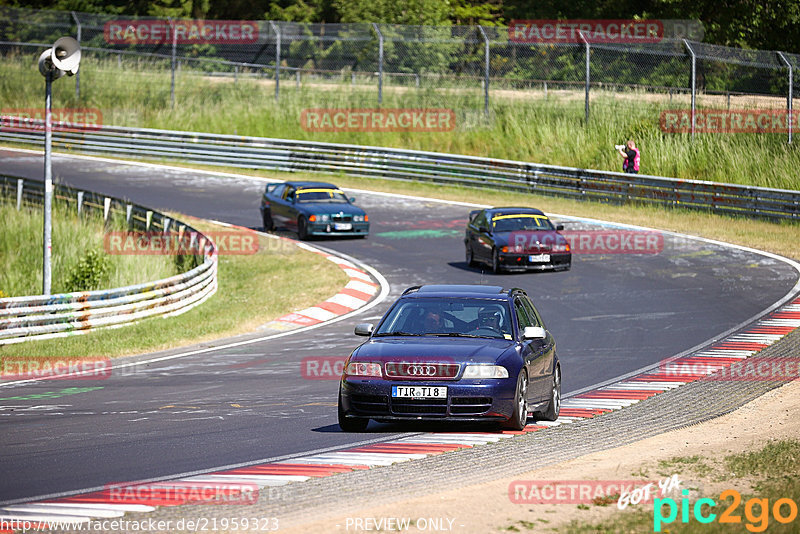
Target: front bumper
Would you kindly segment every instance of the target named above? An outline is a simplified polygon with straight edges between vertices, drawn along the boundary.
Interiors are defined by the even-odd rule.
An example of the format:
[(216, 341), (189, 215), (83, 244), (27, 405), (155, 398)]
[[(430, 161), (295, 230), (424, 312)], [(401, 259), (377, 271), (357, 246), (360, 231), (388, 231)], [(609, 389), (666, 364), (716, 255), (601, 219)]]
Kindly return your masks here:
[(408, 386), (422, 385), (413, 381), (393, 380), (393, 381), (348, 377), (341, 381), (341, 401), (343, 409), (348, 416), (386, 420), (417, 420), (504, 421), (509, 419), (513, 413), (516, 379), (496, 379), (425, 382), (424, 386), (447, 386), (447, 399), (425, 399), (393, 398), (391, 394), (393, 385)]
[(369, 222), (363, 223), (353, 222), (351, 230), (337, 230), (332, 222), (314, 222), (308, 224), (307, 231), (309, 235), (316, 236), (364, 236), (369, 234)]
[(499, 259), (500, 265), (507, 270), (518, 270), (522, 271), (531, 270), (568, 270), (571, 266), (572, 253), (549, 253), (551, 261), (545, 262), (530, 261), (531, 255), (511, 253), (499, 253)]

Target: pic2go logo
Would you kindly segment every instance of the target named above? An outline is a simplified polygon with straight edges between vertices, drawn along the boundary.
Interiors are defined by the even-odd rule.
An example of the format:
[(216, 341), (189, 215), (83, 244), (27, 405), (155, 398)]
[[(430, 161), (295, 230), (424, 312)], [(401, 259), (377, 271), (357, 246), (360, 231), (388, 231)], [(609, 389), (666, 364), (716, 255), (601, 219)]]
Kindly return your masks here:
[[(690, 523), (690, 509), (696, 521), (703, 524), (711, 523), (717, 519), (717, 514), (711, 513), (709, 509), (714, 507), (718, 504), (711, 498), (700, 498), (692, 506), (687, 498), (689, 490), (683, 490), (679, 505), (673, 498), (655, 498), (654, 503), (653, 528), (655, 532), (662, 532), (662, 525), (674, 523), (680, 510), (682, 524)], [(776, 521), (782, 524), (792, 523), (798, 516), (798, 506), (792, 499), (786, 498), (777, 499), (770, 508), (769, 498), (751, 498), (745, 503), (744, 514), (747, 521), (745, 528), (751, 532), (763, 532), (768, 528), (770, 512)], [(740, 524), (743, 518), (735, 513), (742, 500), (740, 493), (732, 489), (722, 491), (719, 497), (720, 502), (731, 498), (732, 502), (719, 517), (718, 522), (724, 524)], [(664, 513), (665, 506), (668, 511), (665, 518)]]

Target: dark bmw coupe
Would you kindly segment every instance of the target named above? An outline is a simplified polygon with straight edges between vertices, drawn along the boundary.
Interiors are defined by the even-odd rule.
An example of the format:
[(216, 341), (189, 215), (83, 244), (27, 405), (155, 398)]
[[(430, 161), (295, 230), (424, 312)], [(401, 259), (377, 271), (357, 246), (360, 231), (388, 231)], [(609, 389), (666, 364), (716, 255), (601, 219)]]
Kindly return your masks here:
[(367, 237), (369, 230), (369, 218), (363, 209), (353, 204), (355, 198), (349, 198), (333, 184), (323, 182), (301, 181), (268, 184), (262, 196), (260, 209), (265, 230), (269, 231), (280, 225), (296, 230), (300, 239), (304, 240), (311, 236), (348, 236)]
[(480, 263), (488, 264), (495, 274), (505, 270), (569, 270), (571, 266), (571, 256), (570, 243), (558, 232), (564, 229), (562, 225), (554, 225), (546, 215), (538, 209), (510, 207), (475, 210), (470, 213), (464, 240), (466, 252), (466, 262), (470, 267)]
[(526, 293), (520, 289), (504, 289), (498, 286), (452, 285), (428, 285), (408, 288), (386, 313), (377, 326), (367, 323), (356, 326), (355, 333), (370, 338), (354, 350), (345, 363), (339, 389), (338, 422), (343, 431), (364, 432), (370, 419), (385, 421), (447, 420), (452, 421), (493, 421), (512, 429), (524, 429), (530, 410), (536, 419), (553, 421), (558, 417), (561, 400), (561, 373), (555, 342)]

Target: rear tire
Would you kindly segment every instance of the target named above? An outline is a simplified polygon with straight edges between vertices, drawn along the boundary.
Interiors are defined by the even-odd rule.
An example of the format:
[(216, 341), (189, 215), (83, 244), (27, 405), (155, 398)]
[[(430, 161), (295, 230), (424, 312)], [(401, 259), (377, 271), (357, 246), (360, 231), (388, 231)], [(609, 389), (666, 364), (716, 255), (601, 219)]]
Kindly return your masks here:
[(526, 371), (523, 368), (518, 377), (514, 400), (514, 410), (510, 419), (503, 424), (503, 428), (520, 431), (524, 429), (527, 423), (528, 412), (527, 407), (527, 401), (528, 383)]
[(340, 391), (338, 402), (338, 424), (343, 432), (364, 432), (369, 424), (369, 419), (355, 418), (349, 417), (345, 414), (342, 406), (341, 393)]

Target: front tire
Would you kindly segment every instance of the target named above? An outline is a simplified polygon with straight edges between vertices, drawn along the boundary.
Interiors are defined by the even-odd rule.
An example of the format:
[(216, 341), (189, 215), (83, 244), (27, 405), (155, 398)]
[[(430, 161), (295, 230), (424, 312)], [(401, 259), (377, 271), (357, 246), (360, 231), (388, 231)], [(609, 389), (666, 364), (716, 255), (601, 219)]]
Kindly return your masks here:
[(300, 240), (307, 240), (309, 236), (308, 235), (308, 231), (307, 222), (305, 217), (299, 217), (297, 224), (298, 232), (298, 236)]
[(553, 384), (551, 391), (550, 399), (546, 407), (540, 412), (535, 413), (534, 415), (537, 420), (553, 421), (557, 420), (560, 412), (561, 400), (561, 384), (560, 367), (556, 366), (553, 376)]
[(520, 431), (524, 429), (527, 423), (528, 411), (527, 406), (528, 381), (526, 372), (523, 368), (518, 377), (514, 400), (514, 410), (510, 419), (503, 424), (504, 428)]
[(493, 274), (500, 274), (502, 270), (501, 263), (500, 265), (499, 251), (495, 248), (492, 253), (492, 262), (491, 266)]
[(340, 390), (338, 401), (338, 423), (342, 432), (364, 432), (368, 425), (370, 419), (355, 418), (349, 417), (344, 413), (341, 396), (341, 392)]
[(474, 257), (474, 253), (471, 246), (472, 245), (466, 244), (466, 252), (465, 256), (466, 262), (469, 267), (473, 267), (476, 263)]
[(262, 212), (262, 220), (264, 228), (264, 231), (271, 231), (275, 229), (273, 220), (271, 216), (271, 212), (267, 210)]

